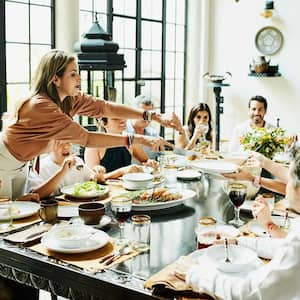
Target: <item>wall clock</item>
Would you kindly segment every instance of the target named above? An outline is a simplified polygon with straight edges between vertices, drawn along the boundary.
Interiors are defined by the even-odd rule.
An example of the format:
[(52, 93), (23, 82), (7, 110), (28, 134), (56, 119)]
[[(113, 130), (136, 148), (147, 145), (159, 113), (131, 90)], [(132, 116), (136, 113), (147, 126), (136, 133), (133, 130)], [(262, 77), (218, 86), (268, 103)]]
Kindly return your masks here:
[(271, 26), (267, 26), (260, 29), (257, 33), (255, 37), (255, 44), (257, 49), (263, 54), (268, 55), (272, 55), (276, 53), (281, 49), (283, 42), (283, 36), (281, 32), (276, 28)]

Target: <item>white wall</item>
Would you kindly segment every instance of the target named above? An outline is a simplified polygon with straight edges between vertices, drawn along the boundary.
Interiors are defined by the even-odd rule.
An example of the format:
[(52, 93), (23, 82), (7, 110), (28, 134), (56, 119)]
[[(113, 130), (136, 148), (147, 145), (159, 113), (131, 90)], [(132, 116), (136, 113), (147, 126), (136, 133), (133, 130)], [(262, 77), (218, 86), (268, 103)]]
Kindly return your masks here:
[[(298, 78), (300, 74), (300, 35), (298, 30), (300, 17), (300, 1), (290, 0), (275, 0), (275, 7), (277, 16), (267, 20), (259, 15), (264, 6), (264, 0), (241, 0), (237, 2), (233, 0), (209, 0), (210, 13), (207, 17), (209, 24), (207, 24), (204, 31), (209, 33), (207, 40), (209, 44), (208, 51), (205, 51), (205, 45), (198, 51), (201, 58), (205, 52), (205, 59), (208, 65), (207, 70), (212, 73), (221, 74), (229, 70), (233, 75), (230, 87), (224, 88), (222, 94), (225, 100), (224, 107), (224, 113), (221, 117), (221, 138), (230, 138), (232, 128), (239, 123), (248, 118), (247, 104), (250, 97), (256, 95), (262, 95), (268, 99), (269, 107), (266, 119), (276, 125), (276, 119), (280, 117), (280, 125), (292, 133), (300, 133), (300, 127), (297, 122), (300, 105), (298, 98), (300, 94), (300, 82)], [(255, 46), (255, 36), (258, 30), (265, 26), (274, 26), (281, 31), (284, 37), (284, 43), (282, 49), (276, 54), (271, 57), (271, 64), (278, 64), (283, 77), (267, 78), (248, 77), (249, 65), (254, 57), (260, 55)], [(212, 90), (207, 88), (204, 81), (199, 79), (203, 72), (199, 69), (198, 77), (200, 85), (208, 91), (208, 102), (213, 110), (215, 105)], [(199, 0), (204, 3), (208, 0)], [(201, 10), (197, 13), (200, 17)]]

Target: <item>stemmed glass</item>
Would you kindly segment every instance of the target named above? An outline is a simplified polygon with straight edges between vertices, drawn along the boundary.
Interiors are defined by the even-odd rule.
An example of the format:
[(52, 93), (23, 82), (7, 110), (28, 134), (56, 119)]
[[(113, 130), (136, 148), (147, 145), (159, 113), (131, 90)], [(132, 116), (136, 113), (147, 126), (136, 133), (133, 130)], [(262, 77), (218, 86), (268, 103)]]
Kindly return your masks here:
[(124, 236), (124, 232), (125, 222), (129, 217), (132, 205), (132, 200), (127, 197), (123, 197), (119, 196), (111, 199), (111, 209), (114, 215), (118, 222), (120, 230), (120, 234), (119, 238), (116, 239), (115, 243), (118, 245), (122, 245), (128, 242)]
[(245, 222), (241, 220), (239, 216), (240, 211), (240, 207), (244, 202), (246, 197), (247, 191), (247, 186), (241, 183), (231, 182), (229, 182), (228, 185), (227, 190), (229, 198), (234, 207), (235, 217), (228, 223), (236, 227), (241, 227), (244, 223)]

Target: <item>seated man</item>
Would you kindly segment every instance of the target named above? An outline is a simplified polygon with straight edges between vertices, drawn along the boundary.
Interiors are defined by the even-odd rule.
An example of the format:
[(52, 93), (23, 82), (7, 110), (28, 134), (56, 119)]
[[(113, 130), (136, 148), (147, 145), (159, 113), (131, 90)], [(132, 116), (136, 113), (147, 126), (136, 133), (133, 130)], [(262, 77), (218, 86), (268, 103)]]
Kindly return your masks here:
[(241, 124), (234, 128), (230, 143), (229, 150), (231, 152), (238, 152), (243, 151), (243, 147), (240, 143), (240, 137), (253, 130), (253, 128), (258, 127), (262, 128), (263, 127), (268, 129), (271, 128), (275, 128), (275, 126), (265, 121), (264, 118), (267, 112), (267, 105), (268, 107), (267, 101), (264, 97), (260, 96), (255, 96), (250, 99), (248, 103), (249, 113), (249, 119)]
[(60, 189), (65, 186), (90, 180), (94, 180), (100, 182), (104, 181), (105, 168), (99, 168), (93, 171), (89, 169), (82, 159), (76, 156), (72, 155), (72, 147), (71, 143), (59, 141), (55, 141), (52, 152), (40, 160), (40, 168), (39, 173), (33, 170), (30, 171), (27, 179), (26, 188), (28, 192), (38, 193), (42, 199), (51, 195), (56, 195), (60, 194)]
[[(133, 133), (157, 137), (159, 136), (158, 132), (152, 127), (150, 126), (150, 122), (145, 120), (140, 120), (134, 119), (136, 120), (128, 120), (126, 126), (125, 132), (135, 134)], [(148, 97), (146, 96), (140, 95), (135, 97), (134, 104), (136, 108), (140, 108), (144, 110), (153, 110), (154, 108), (154, 104), (152, 100)], [(154, 152), (148, 147), (142, 146), (143, 149), (150, 159), (154, 159), (157, 160), (157, 158), (160, 154), (160, 152)], [(136, 163), (136, 162), (133, 158), (133, 162)]]

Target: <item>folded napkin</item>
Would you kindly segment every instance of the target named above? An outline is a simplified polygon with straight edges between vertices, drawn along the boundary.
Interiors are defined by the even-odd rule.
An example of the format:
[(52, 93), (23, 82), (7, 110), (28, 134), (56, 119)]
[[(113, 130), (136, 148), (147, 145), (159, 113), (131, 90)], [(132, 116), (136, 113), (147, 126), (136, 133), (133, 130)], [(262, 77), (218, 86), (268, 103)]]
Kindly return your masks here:
[(104, 247), (91, 251), (83, 253), (71, 254), (59, 253), (52, 251), (48, 250), (44, 245), (40, 244), (35, 245), (29, 248), (35, 251), (54, 258), (76, 266), (81, 268), (88, 272), (93, 273), (100, 272), (113, 266), (121, 263), (141, 253), (142, 252), (134, 251), (131, 252), (127, 255), (123, 255), (119, 258), (115, 260), (108, 265), (103, 264), (105, 263), (100, 263), (101, 259), (105, 256), (112, 253), (119, 249), (113, 243), (111, 239)]
[(53, 225), (51, 224), (40, 224), (32, 226), (30, 228), (14, 233), (10, 234), (5, 237), (4, 236), (4, 240), (15, 243), (20, 243), (22, 244), (31, 243), (40, 239), (41, 239), (42, 235), (50, 229)]
[(184, 279), (177, 275), (178, 270), (186, 270), (192, 265), (196, 264), (195, 260), (188, 256), (182, 256), (177, 260), (149, 278), (144, 284), (145, 288), (152, 289), (154, 294), (160, 296), (172, 297), (179, 296), (184, 296), (184, 299), (218, 299), (213, 296), (205, 293), (198, 293), (193, 291), (192, 288), (185, 283)]

